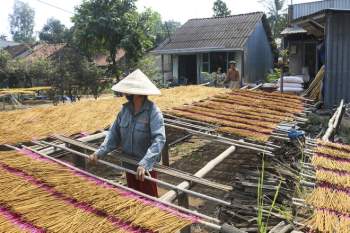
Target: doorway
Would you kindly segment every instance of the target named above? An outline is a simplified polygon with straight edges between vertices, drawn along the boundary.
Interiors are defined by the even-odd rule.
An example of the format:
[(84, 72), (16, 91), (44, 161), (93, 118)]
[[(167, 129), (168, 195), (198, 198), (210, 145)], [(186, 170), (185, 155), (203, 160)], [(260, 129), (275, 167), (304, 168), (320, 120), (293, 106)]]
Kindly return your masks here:
[(180, 55), (178, 60), (179, 64), (179, 84), (197, 84), (197, 56), (195, 55)]
[(227, 70), (227, 53), (225, 52), (214, 52), (210, 54), (210, 60), (211, 68), (210, 73), (215, 72), (217, 72), (218, 68), (221, 68), (222, 72), (224, 72), (224, 74)]
[(316, 70), (317, 63), (316, 58), (317, 51), (316, 53), (316, 44), (314, 43), (306, 43), (305, 46), (305, 53), (304, 62), (304, 66), (308, 68), (309, 73), (310, 77), (310, 82), (315, 76), (317, 71)]

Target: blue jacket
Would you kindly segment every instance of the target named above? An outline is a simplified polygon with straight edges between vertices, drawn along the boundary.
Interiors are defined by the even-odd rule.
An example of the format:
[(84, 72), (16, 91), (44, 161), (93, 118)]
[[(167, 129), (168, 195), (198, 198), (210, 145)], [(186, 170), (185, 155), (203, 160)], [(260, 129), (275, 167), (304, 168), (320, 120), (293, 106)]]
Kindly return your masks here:
[[(146, 99), (140, 111), (136, 114), (134, 114), (133, 104), (130, 102), (124, 104), (115, 121), (111, 127), (104, 141), (97, 152), (98, 157), (103, 156), (115, 149), (120, 145), (123, 152), (134, 157), (138, 161), (138, 165), (143, 166), (147, 171), (152, 170), (155, 163), (160, 161), (160, 156), (166, 140), (164, 121), (162, 113), (156, 105), (147, 99)], [(134, 169), (136, 167), (126, 164), (130, 169)]]

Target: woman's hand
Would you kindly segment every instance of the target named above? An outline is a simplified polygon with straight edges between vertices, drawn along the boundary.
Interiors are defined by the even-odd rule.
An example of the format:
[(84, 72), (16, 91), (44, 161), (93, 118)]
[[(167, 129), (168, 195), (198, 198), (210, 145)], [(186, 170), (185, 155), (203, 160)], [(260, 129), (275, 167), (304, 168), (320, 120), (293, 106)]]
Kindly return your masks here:
[(96, 152), (95, 152), (89, 156), (89, 162), (94, 165), (97, 163), (98, 157)]
[(144, 180), (146, 170), (145, 169), (143, 166), (138, 166), (136, 173), (136, 179), (143, 182)]

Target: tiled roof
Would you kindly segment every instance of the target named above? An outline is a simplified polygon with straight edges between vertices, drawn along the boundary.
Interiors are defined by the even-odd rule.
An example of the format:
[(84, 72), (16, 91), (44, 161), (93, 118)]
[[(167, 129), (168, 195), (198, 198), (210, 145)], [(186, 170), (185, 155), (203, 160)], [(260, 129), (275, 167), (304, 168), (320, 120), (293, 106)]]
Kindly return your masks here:
[(55, 44), (47, 44), (43, 43), (45, 44), (39, 44), (35, 46), (31, 49), (19, 55), (18, 58), (21, 57), (25, 58), (25, 59), (33, 61), (34, 60), (40, 59), (44, 59), (48, 58), (57, 52), (61, 49), (66, 45), (65, 43)]
[(181, 27), (168, 39), (156, 48), (153, 52), (158, 53), (181, 51), (191, 50), (196, 51), (208, 49), (208, 50), (221, 49), (242, 49), (244, 46), (249, 36), (253, 31), (258, 22), (261, 22), (265, 14), (261, 12), (253, 12), (255, 13), (250, 13), (225, 17), (206, 18), (198, 19), (192, 19), (188, 21)]

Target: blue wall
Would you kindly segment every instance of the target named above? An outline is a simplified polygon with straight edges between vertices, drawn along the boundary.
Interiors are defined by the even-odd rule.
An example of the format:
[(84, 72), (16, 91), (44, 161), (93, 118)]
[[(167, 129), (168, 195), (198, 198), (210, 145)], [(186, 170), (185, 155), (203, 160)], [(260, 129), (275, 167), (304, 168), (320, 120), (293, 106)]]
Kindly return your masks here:
[(264, 80), (266, 75), (273, 66), (273, 57), (271, 47), (264, 28), (262, 22), (261, 22), (256, 25), (255, 31), (249, 37), (245, 47), (244, 61), (245, 61), (244, 67), (245, 75), (245, 82), (255, 82), (259, 80)]
[(326, 107), (331, 107), (334, 105), (338, 105), (342, 98), (346, 102), (350, 102), (350, 12), (334, 12), (327, 14), (326, 25), (326, 74), (324, 82), (324, 100)]

